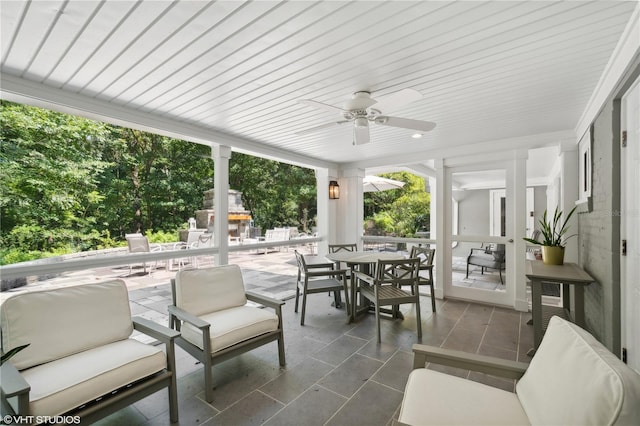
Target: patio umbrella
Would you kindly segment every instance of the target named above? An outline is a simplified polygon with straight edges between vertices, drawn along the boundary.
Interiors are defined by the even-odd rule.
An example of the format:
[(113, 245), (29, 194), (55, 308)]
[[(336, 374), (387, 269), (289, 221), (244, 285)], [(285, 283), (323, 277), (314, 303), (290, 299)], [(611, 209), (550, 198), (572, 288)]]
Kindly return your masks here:
[(377, 176), (365, 176), (363, 179), (363, 192), (376, 192), (389, 190), (394, 189), (402, 188), (406, 183), (399, 181), (385, 178)]

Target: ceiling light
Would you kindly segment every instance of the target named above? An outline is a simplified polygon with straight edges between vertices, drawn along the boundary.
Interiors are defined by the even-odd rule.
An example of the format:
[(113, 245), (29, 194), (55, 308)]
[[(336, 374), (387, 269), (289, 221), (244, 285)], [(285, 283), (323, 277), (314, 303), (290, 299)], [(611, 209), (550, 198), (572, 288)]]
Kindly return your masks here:
[(365, 117), (359, 117), (354, 120), (355, 127), (368, 127), (368, 119)]
[(414, 133), (411, 137), (415, 139), (419, 139), (422, 138), (423, 134), (421, 133)]

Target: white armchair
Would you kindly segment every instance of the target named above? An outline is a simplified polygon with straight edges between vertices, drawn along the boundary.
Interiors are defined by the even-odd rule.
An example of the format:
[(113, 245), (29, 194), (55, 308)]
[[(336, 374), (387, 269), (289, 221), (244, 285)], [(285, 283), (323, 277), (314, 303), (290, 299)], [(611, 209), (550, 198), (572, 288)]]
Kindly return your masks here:
[[(250, 293), (245, 291), (241, 270), (236, 264), (216, 267), (197, 269), (186, 269), (178, 272), (172, 281), (173, 305), (169, 306), (170, 326), (183, 333), (175, 342), (204, 365), (205, 381), (205, 397), (208, 402), (213, 401), (213, 384), (212, 369), (213, 365), (270, 342), (277, 340), (280, 365), (285, 365), (284, 340), (281, 307), (284, 302)], [(261, 309), (247, 304), (248, 300), (273, 309)]]
[[(577, 326), (558, 317), (552, 317), (543, 340), (530, 364), (526, 364), (421, 345), (414, 345), (414, 369), (409, 376), (399, 418), (402, 424), (417, 425), (640, 425), (640, 376), (611, 353), (590, 334)], [(479, 383), (424, 368), (427, 362), (478, 371), (488, 374), (519, 380), (516, 386), (516, 394)]]
[[(9, 298), (3, 303), (1, 313), (2, 347), (4, 352), (28, 343), (27, 347), (2, 365), (2, 413), (24, 416), (52, 416), (70, 415), (79, 416), (83, 424), (88, 424), (131, 404), (163, 388), (169, 388), (170, 418), (172, 422), (178, 421), (178, 412), (175, 370), (174, 340), (179, 333), (142, 318), (131, 318), (127, 289), (122, 280), (20, 294)], [(142, 343), (130, 337), (134, 328), (159, 340), (166, 345), (166, 354), (160, 348)]]

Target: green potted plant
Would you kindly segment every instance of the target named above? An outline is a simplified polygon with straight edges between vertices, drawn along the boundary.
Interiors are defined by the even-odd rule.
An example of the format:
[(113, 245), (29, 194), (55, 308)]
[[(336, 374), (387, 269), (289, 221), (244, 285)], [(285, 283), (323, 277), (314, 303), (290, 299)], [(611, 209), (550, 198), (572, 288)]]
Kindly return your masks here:
[(544, 264), (557, 265), (562, 265), (564, 258), (564, 252), (566, 240), (572, 236), (565, 236), (569, 229), (568, 223), (576, 208), (575, 206), (562, 221), (563, 212), (556, 207), (552, 220), (548, 220), (547, 210), (543, 213), (543, 218), (539, 221), (541, 241), (525, 237), (524, 240), (533, 244), (540, 245), (542, 249), (542, 256)]

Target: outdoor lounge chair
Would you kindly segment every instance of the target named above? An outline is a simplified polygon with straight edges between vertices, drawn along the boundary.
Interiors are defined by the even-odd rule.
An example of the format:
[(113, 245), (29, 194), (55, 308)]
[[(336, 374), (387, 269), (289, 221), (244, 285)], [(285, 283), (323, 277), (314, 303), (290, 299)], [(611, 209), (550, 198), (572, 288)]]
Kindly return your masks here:
[[(3, 303), (1, 313), (2, 347), (4, 352), (25, 344), (30, 344), (1, 366), (2, 409), (4, 415), (35, 416), (77, 416), (83, 424), (89, 424), (164, 388), (168, 388), (170, 418), (172, 422), (178, 421), (177, 390), (176, 386), (174, 340), (179, 333), (143, 318), (131, 318), (127, 288), (123, 281), (116, 280), (78, 286), (19, 294), (9, 298)], [(161, 348), (142, 343), (130, 337), (134, 329), (165, 343), (165, 353)]]
[[(147, 237), (141, 234), (137, 233), (138, 234), (127, 234), (125, 237), (127, 241), (128, 245), (128, 249), (129, 253), (146, 253), (160, 251), (162, 247), (158, 246), (151, 248), (149, 241)], [(146, 262), (142, 262), (143, 266), (143, 273), (147, 274), (146, 273), (146, 269), (147, 267)], [(132, 264), (129, 264), (129, 276), (132, 272)], [(149, 270), (149, 274), (151, 274), (153, 268), (150, 264)], [(157, 262), (154, 264), (157, 265)]]
[[(414, 369), (409, 375), (399, 416), (400, 424), (418, 425), (640, 425), (640, 376), (609, 351), (589, 333), (572, 323), (555, 316), (550, 321), (545, 336), (530, 364), (424, 345), (414, 345)], [(425, 368), (427, 362), (518, 380), (515, 393), (470, 380)]]
[[(172, 281), (173, 305), (169, 306), (170, 326), (183, 334), (175, 340), (178, 345), (203, 364), (205, 379), (205, 397), (208, 402), (213, 401), (213, 387), (212, 366), (216, 364), (268, 343), (277, 340), (280, 366), (285, 366), (284, 338), (281, 307), (284, 302), (245, 291), (241, 270), (236, 264), (199, 269), (186, 269), (178, 272)], [(248, 300), (275, 310), (263, 309), (249, 305)]]
[(482, 275), (486, 269), (498, 270), (501, 284), (504, 284), (502, 274), (502, 272), (505, 268), (505, 244), (497, 244), (495, 249), (489, 244), (482, 244), (482, 248), (472, 248), (467, 258), (466, 273), (466, 279), (469, 275), (469, 265), (480, 266)]

